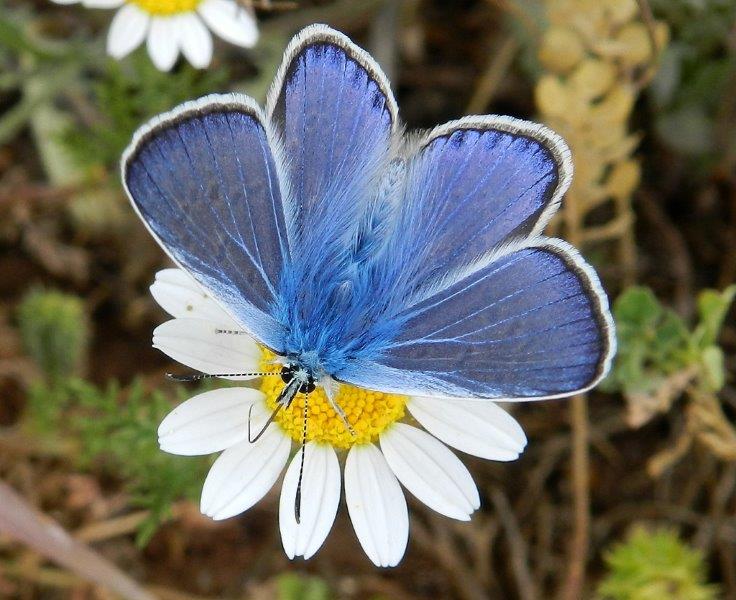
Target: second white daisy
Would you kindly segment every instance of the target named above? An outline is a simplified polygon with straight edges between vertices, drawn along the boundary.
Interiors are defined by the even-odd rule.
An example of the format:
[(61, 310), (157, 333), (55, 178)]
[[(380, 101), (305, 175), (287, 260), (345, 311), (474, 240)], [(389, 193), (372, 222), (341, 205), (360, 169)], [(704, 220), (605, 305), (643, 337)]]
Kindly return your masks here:
[[(173, 67), (180, 53), (196, 68), (205, 68), (212, 62), (213, 42), (210, 30), (227, 42), (244, 47), (253, 47), (259, 38), (255, 18), (234, 0), (81, 0), (84, 6), (90, 8), (119, 9), (112, 21), (107, 40), (107, 53), (118, 60), (137, 48), (145, 41), (152, 61), (159, 70), (168, 71)], [(60, 4), (72, 4), (80, 0), (53, 0)]]

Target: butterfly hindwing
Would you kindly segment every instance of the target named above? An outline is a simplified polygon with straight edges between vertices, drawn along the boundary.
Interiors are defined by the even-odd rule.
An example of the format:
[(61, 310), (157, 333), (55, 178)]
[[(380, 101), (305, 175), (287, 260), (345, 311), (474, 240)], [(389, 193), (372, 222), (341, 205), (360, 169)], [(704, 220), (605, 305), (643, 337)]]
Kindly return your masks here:
[(352, 301), (353, 292), (358, 286), (356, 268), (382, 237), (381, 178), (389, 164), (392, 141), (399, 127), (396, 104), (386, 78), (375, 61), (343, 35), (323, 25), (306, 27), (289, 45), (267, 101), (267, 113), (283, 147), (286, 185), (294, 211), (287, 220), (296, 246), (291, 277), (284, 281), (282, 322), (288, 323), (291, 334), (287, 349), (293, 354), (311, 350), (340, 354), (340, 350), (352, 342), (343, 325), (350, 322), (350, 315), (341, 313)]
[(543, 126), (508, 117), (478, 116), (451, 122), (436, 128), (421, 140), (416, 151), (408, 159), (406, 190), (391, 247), (391, 260), (400, 262), (407, 285), (416, 285), (428, 279), (439, 277), (480, 257), (507, 241), (540, 233), (559, 203), (570, 182), (572, 168), (568, 150), (561, 138)]
[(277, 164), (270, 149), (269, 138), (260, 109), (244, 95), (211, 96), (186, 104), (154, 120), (140, 129), (124, 156), (122, 165), (124, 185), (133, 205), (156, 239), (173, 259), (186, 270), (239, 322), (262, 342), (277, 350), (283, 342), (283, 329), (272, 317), (282, 273), (289, 261), (290, 249)]
[(371, 196), (371, 185), (386, 161), (392, 135), (398, 126), (397, 108), (387, 80), (374, 60), (342, 34), (322, 25), (309, 26), (296, 36), (285, 52), (285, 57), (268, 98), (267, 112), (283, 143), (290, 194), (296, 209), (291, 218), (295, 239), (300, 243), (300, 253), (310, 260), (319, 260), (311, 252), (318, 244), (322, 252), (330, 246), (344, 245)]

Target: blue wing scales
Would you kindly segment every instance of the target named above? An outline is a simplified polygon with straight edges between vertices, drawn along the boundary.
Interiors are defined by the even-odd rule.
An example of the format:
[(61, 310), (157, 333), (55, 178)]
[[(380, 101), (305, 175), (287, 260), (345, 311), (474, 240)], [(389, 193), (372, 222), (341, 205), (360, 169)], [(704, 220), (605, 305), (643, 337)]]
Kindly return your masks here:
[(565, 395), (590, 387), (604, 375), (613, 352), (612, 326), (604, 294), (592, 270), (563, 242), (538, 238), (570, 182), (569, 152), (559, 138), (544, 127), (507, 118), (474, 116), (435, 129), (409, 155), (393, 156), (389, 147), (398, 128), (396, 108), (386, 80), (371, 58), (342, 35), (322, 26), (308, 28), (292, 42), (268, 100), (269, 126), (249, 99), (230, 96), (211, 98), (184, 106), (143, 129), (124, 158), (123, 176), (131, 200), (158, 241), (189, 272), (255, 337), (280, 353), (319, 355), (328, 372), (341, 380), (369, 388), (406, 393), (505, 398), (536, 398)]
[(507, 241), (539, 234), (553, 213), (570, 182), (572, 168), (568, 149), (559, 137), (545, 127), (511, 118), (510, 117), (469, 117), (443, 125), (430, 132), (410, 158), (406, 188), (389, 257), (401, 265), (403, 287), (412, 287), (442, 276), (475, 260)]
[(398, 127), (396, 105), (385, 77), (373, 59), (343, 35), (324, 26), (309, 26), (295, 38), (285, 52), (285, 58), (269, 94), (267, 113), (281, 137), (286, 160), (290, 192), (296, 212), (291, 216), (294, 236), (310, 262), (319, 261), (310, 251), (318, 245), (321, 252), (333, 247), (342, 251), (372, 192), (371, 185), (386, 162), (392, 134)]
[(289, 216), (290, 230), (298, 250), (293, 257), (293, 269), (283, 287), (284, 304), (281, 319), (290, 327), (289, 351), (297, 356), (303, 351), (340, 354), (349, 342), (342, 326), (350, 320), (348, 305), (354, 300), (351, 292), (360, 287), (356, 265), (383, 231), (378, 222), (373, 228), (374, 217), (386, 213), (376, 202), (382, 174), (389, 165), (392, 139), (399, 127), (396, 105), (387, 80), (374, 60), (343, 35), (324, 26), (309, 26), (290, 43), (268, 99), (267, 112), (280, 138), (284, 153), (289, 193), (295, 211)]
[(563, 396), (591, 387), (605, 374), (613, 351), (612, 326), (605, 297), (595, 275), (570, 246), (558, 240), (537, 239), (505, 250), (486, 264), (427, 296), (397, 315), (394, 325), (398, 335), (384, 346), (374, 361), (361, 361), (349, 366), (339, 375), (343, 380), (362, 386), (412, 394), (431, 394), (509, 399)]
[(441, 126), (429, 133), (408, 158), (404, 196), (398, 204), (397, 224), (376, 267), (370, 288), (373, 298), (364, 304), (377, 310), (365, 322), (372, 323), (361, 348), (335, 372), (339, 379), (365, 387), (411, 394), (528, 399), (564, 396), (591, 387), (606, 374), (613, 351), (613, 329), (606, 298), (593, 271), (568, 244), (539, 237), (570, 183), (572, 171), (569, 152), (561, 138), (543, 126), (504, 117), (470, 117)]
[(284, 329), (272, 316), (278, 301), (278, 289), (283, 271), (290, 259), (290, 247), (285, 218), (285, 209), (277, 173), (278, 168), (270, 149), (268, 135), (259, 109), (246, 97), (232, 95), (207, 97), (185, 105), (155, 120), (140, 130), (123, 159), (123, 180), (131, 201), (154, 236), (175, 261), (193, 275), (233, 317), (265, 344), (277, 350), (283, 347)]

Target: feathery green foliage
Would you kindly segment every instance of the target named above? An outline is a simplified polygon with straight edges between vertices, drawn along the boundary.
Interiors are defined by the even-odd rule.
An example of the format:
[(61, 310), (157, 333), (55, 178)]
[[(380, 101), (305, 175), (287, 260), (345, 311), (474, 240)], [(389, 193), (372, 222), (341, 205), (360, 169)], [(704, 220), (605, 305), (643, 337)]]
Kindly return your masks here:
[(89, 326), (82, 300), (78, 297), (53, 290), (45, 290), (38, 288), (28, 292), (18, 307), (17, 316), (24, 347), (42, 370), (50, 381), (55, 382), (62, 378), (81, 373), (86, 359), (89, 342)]
[(201, 71), (184, 64), (171, 73), (159, 72), (142, 49), (123, 63), (109, 59), (105, 70), (93, 87), (94, 105), (101, 113), (98, 117), (102, 122), (86, 127), (70, 127), (62, 137), (62, 142), (81, 164), (92, 167), (100, 165), (109, 167), (117, 164), (124, 149), (129, 143), (133, 133), (144, 121), (185, 101), (204, 95), (224, 90), (229, 77), (228, 69), (222, 68)]
[(103, 389), (81, 379), (68, 379), (55, 386), (37, 385), (30, 390), (27, 417), (28, 426), (38, 433), (76, 442), (72, 457), (76, 467), (84, 470), (103, 471), (120, 480), (131, 495), (133, 504), (150, 511), (150, 516), (142, 524), (138, 533), (138, 543), (145, 544), (155, 532), (158, 526), (170, 516), (172, 503), (185, 498), (196, 501), (211, 461), (207, 458), (176, 457), (160, 451), (157, 441), (157, 428), (162, 419), (172, 408), (171, 399), (159, 391), (147, 392), (140, 382), (134, 382), (125, 392), (113, 381)]
[(680, 539), (675, 531), (661, 530), (652, 532), (640, 527), (633, 530), (626, 541), (618, 544), (604, 556), (609, 572), (597, 589), (600, 600), (715, 600), (718, 596), (718, 587), (706, 583), (706, 565), (700, 552), (691, 548)]

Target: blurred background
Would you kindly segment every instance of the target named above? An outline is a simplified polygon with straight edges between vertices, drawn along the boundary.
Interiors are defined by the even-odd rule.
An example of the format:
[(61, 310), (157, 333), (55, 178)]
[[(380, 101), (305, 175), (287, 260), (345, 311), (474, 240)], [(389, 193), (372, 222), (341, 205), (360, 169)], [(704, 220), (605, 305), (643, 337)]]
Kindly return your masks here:
[[(217, 42), (210, 68), (197, 71), (181, 58), (169, 74), (157, 71), (143, 47), (119, 62), (105, 55), (105, 39), (113, 12), (38, 0), (2, 0), (0, 7), (0, 598), (267, 598), (318, 600), (337, 598), (701, 599), (736, 598), (736, 328), (732, 306), (736, 276), (736, 1), (732, 0), (298, 0), (242, 0), (258, 20), (260, 39), (250, 50)], [(343, 506), (330, 536), (313, 560), (290, 562), (282, 553), (277, 526), (278, 488), (243, 516), (218, 523), (198, 515), (198, 497), (210, 459), (167, 456), (157, 447), (156, 430), (163, 415), (193, 391), (164, 379), (170, 361), (151, 347), (151, 330), (166, 318), (147, 293), (154, 273), (168, 263), (127, 204), (119, 182), (118, 157), (140, 122), (185, 100), (212, 92), (241, 91), (262, 102), (288, 40), (300, 27), (315, 22), (330, 23), (370, 51), (389, 74), (408, 128), (426, 128), (466, 114), (500, 113), (544, 122), (564, 136), (574, 152), (575, 181), (549, 231), (574, 243), (599, 270), (614, 307), (620, 349), (611, 376), (589, 396), (510, 407), (530, 439), (520, 460), (505, 465), (464, 457), (481, 491), (482, 506), (469, 523), (452, 522), (409, 500), (412, 519), (409, 546), (402, 564), (391, 570), (375, 569), (360, 549)]]

